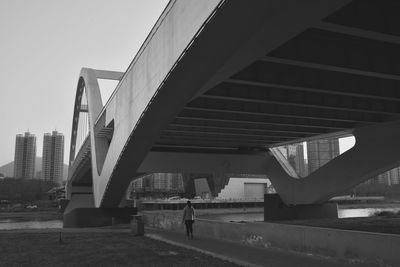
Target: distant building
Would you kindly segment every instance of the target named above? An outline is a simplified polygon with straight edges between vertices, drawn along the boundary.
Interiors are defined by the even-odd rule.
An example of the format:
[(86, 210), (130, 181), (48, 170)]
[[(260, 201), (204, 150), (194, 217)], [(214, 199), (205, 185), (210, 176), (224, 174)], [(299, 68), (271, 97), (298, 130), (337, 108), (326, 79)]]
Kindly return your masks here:
[(388, 185), (391, 185), (400, 184), (400, 168), (398, 167), (393, 169), (389, 171), (388, 170), (389, 176), (389, 180), (390, 184)]
[(236, 199), (238, 200), (243, 199), (264, 200), (264, 194), (268, 192), (268, 188), (269, 188), (271, 184), (269, 179), (259, 178), (230, 178), (228, 183), (221, 191), (218, 195), (217, 199)]
[(45, 133), (43, 139), (43, 149), (42, 172), (41, 170), (42, 179), (47, 181), (51, 181), (59, 183), (63, 180), (63, 175), (64, 153), (64, 138), (63, 134), (53, 130), (52, 134), (48, 133)]
[(278, 148), (278, 149), (287, 160), (289, 163), (293, 168), (299, 177), (304, 177), (308, 175), (307, 163), (305, 162), (304, 151), (303, 143), (298, 143), (296, 144), (292, 144), (279, 147)]
[(34, 178), (35, 172), (36, 147), (36, 136), (26, 131), (24, 135), (20, 134), (16, 135), (15, 151), (14, 164), (14, 178), (21, 178), (30, 179)]
[(369, 184), (382, 184), (391, 186), (392, 185), (400, 184), (400, 167), (397, 167), (381, 174), (376, 177), (371, 179), (364, 183)]
[(150, 174), (136, 179), (131, 183), (130, 188), (131, 192), (142, 193), (144, 192), (149, 193), (153, 192), (164, 193), (180, 193), (184, 191), (183, 183), (182, 174), (178, 173), (153, 173), (155, 174)]
[(336, 157), (340, 154), (339, 147), (339, 138), (333, 138), (331, 139), (321, 139), (313, 141), (307, 141), (307, 148), (308, 164), (309, 174), (315, 171)]

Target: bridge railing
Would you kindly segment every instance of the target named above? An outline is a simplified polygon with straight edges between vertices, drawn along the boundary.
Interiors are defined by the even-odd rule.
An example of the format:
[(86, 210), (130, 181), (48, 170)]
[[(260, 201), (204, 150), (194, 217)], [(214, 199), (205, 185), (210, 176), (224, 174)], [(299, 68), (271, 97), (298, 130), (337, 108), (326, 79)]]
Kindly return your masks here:
[(90, 144), (90, 135), (87, 135), (86, 139), (85, 140), (82, 144), (78, 151), (72, 164), (70, 163), (68, 176), (68, 180), (73, 179), (75, 174), (77, 170), (82, 164), (82, 162), (86, 159), (90, 158), (91, 145)]

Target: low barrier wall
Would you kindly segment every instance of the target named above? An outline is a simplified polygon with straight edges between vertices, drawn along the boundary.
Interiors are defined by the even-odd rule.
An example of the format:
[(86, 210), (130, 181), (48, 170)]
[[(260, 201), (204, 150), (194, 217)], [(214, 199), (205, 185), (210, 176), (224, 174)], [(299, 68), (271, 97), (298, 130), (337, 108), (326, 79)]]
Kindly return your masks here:
[[(244, 201), (246, 200), (238, 201), (231, 201), (227, 200), (221, 201), (197, 201), (192, 201), (192, 205), (196, 210), (201, 209), (212, 209), (235, 208), (245, 208), (260, 207), (264, 207), (264, 201), (260, 200), (256, 201), (257, 200)], [(170, 201), (166, 202), (160, 201), (159, 202), (155, 201), (147, 201), (139, 203), (141, 210), (182, 210), (186, 205), (186, 201)]]
[[(354, 262), (362, 262), (378, 264), (379, 265), (400, 266), (400, 235), (385, 234), (333, 229), (282, 224), (265, 222), (247, 223), (235, 223), (197, 219), (194, 225), (194, 234), (198, 236), (203, 236), (235, 242), (239, 242), (248, 245), (266, 248), (278, 248), (297, 252), (317, 255), (339, 259)], [(181, 212), (166, 212), (143, 212), (144, 221), (147, 226), (169, 230), (178, 231), (183, 231), (183, 227), (181, 224)]]

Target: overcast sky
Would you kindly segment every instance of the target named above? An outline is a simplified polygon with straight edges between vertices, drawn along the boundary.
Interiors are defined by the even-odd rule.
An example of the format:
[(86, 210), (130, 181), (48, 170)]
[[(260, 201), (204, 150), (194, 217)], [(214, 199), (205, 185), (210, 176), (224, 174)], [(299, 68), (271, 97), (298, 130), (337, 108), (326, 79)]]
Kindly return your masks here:
[[(57, 129), (65, 135), (65, 152), (64, 161), (67, 162), (69, 156), (70, 134), (72, 123), (73, 104), (78, 77), (81, 67), (86, 67), (119, 71), (125, 71), (169, 0), (4, 0), (0, 0), (0, 114), (1, 118), (0, 139), (0, 166), (14, 160), (15, 135), (28, 130), (37, 136), (37, 157), (42, 155), (43, 134)], [(114, 84), (103, 84), (105, 93), (109, 94)]]

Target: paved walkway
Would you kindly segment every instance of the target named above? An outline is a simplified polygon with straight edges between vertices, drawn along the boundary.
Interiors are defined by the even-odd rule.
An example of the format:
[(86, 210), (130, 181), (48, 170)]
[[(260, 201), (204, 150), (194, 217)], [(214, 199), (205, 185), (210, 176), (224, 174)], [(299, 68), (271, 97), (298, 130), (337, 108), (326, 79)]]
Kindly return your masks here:
[(358, 263), (349, 263), (336, 261), (326, 258), (285, 251), (276, 249), (268, 249), (252, 247), (236, 243), (195, 236), (194, 240), (188, 240), (185, 234), (183, 233), (146, 228), (146, 236), (178, 246), (194, 250), (244, 266), (291, 267), (295, 266), (298, 267), (319, 267), (324, 266), (328, 267), (349, 266), (355, 267), (358, 266), (375, 266)]

